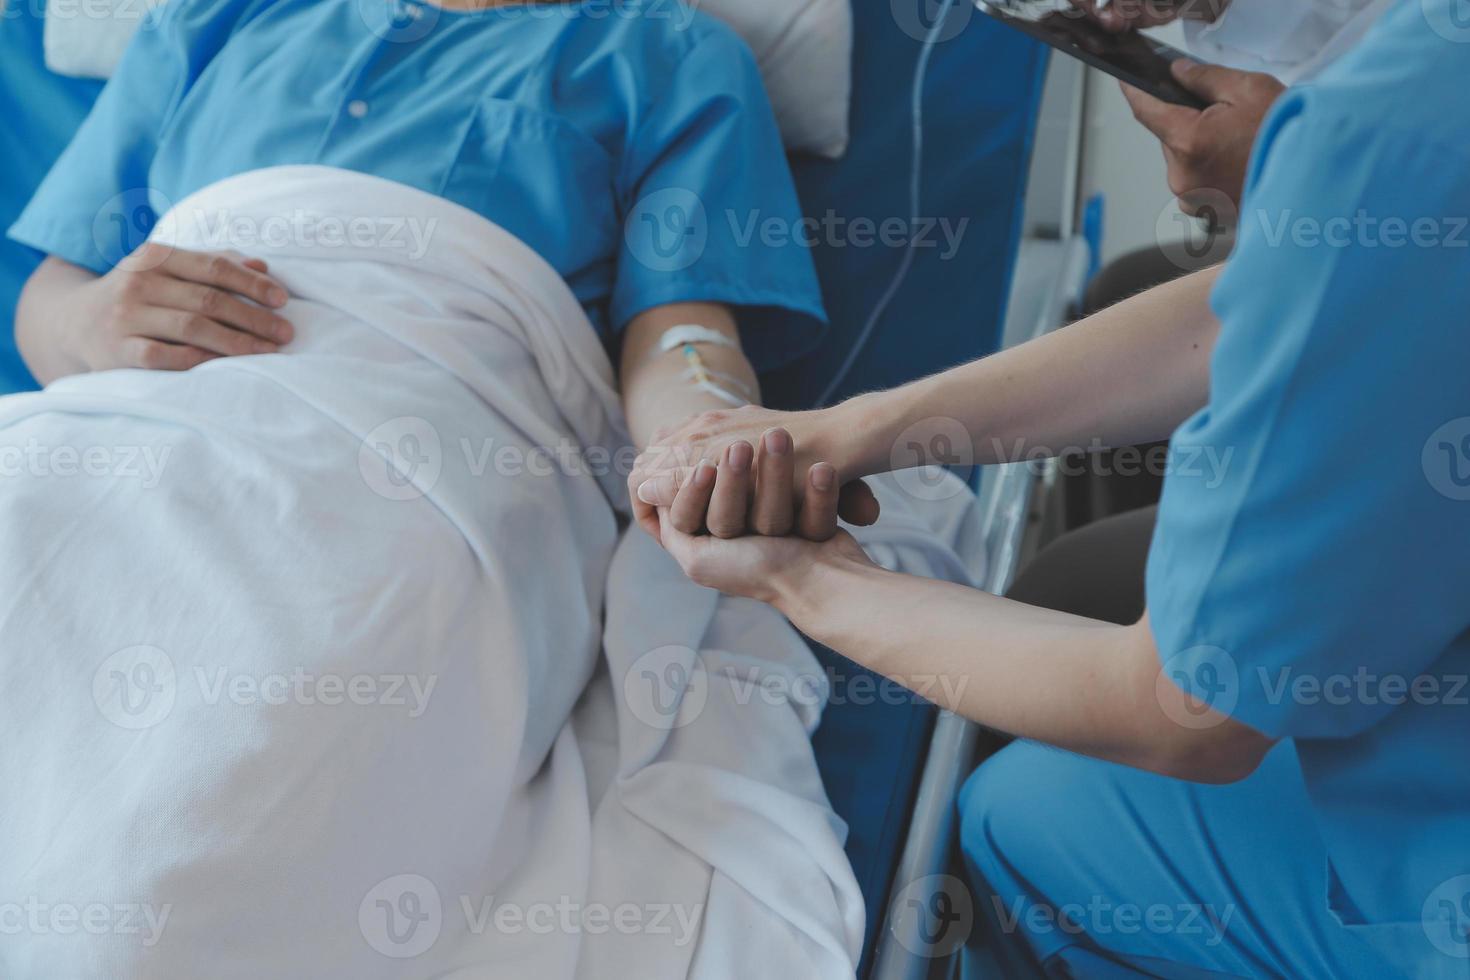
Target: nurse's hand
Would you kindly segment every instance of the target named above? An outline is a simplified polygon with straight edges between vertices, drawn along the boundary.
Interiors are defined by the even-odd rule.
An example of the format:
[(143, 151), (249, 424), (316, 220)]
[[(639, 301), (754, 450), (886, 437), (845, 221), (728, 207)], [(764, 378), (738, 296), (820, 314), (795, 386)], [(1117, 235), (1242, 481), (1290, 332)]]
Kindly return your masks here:
[(1265, 116), (1285, 87), (1274, 76), (1197, 63), (1182, 59), (1174, 63), (1171, 70), (1179, 83), (1211, 104), (1202, 111), (1165, 102), (1125, 84), (1121, 87), (1137, 119), (1160, 139), (1168, 168), (1168, 184), (1185, 214), (1210, 216), (1226, 226), (1235, 223), (1252, 146)]
[(287, 303), (287, 291), (269, 275), (265, 262), (228, 252), (202, 253), (147, 242), (105, 275), (79, 289), (69, 318), (73, 350), (88, 371), (128, 367), (162, 370), (185, 370), (218, 356), (272, 353), (293, 338), (293, 326), (274, 311)]
[(774, 537), (751, 535), (731, 539), (685, 533), (676, 526), (674, 511), (692, 502), (694, 511), (709, 498), (709, 488), (697, 478), (679, 494), (672, 507), (658, 509), (659, 540), (695, 583), (733, 595), (748, 597), (782, 607), (800, 593), (804, 583), (825, 563), (836, 561), (871, 564), (851, 534), (837, 528), (838, 492), (835, 469), (826, 463), (813, 464), (799, 509), (790, 483), (785, 486), (786, 508), (800, 511), (795, 528), (801, 536)]
[[(865, 482), (844, 478), (843, 434), (831, 416), (821, 411), (782, 412), (751, 405), (743, 408), (702, 413), (671, 429), (658, 432), (637, 461), (627, 483), (638, 523), (656, 537), (660, 535), (659, 509), (667, 510), (674, 527), (689, 535), (706, 529), (715, 537), (732, 538), (751, 533), (776, 537), (794, 533), (821, 539), (835, 533), (835, 514), (858, 526), (872, 523), (878, 518), (878, 502)], [(828, 459), (833, 475), (836, 504), (831, 527), (807, 523), (800, 517), (815, 462)]]

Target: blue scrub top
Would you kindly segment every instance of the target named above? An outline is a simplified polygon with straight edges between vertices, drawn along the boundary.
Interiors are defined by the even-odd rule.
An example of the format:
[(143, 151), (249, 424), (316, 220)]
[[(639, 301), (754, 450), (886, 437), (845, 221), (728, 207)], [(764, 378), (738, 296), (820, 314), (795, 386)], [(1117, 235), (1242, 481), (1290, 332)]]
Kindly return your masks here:
[(451, 11), (413, 0), (173, 0), (146, 19), (96, 106), (9, 234), (35, 248), (103, 274), (145, 239), (162, 209), (205, 185), (250, 169), (287, 164), (321, 164), (365, 172), (420, 188), (474, 210), (520, 237), (562, 274), (605, 336), (651, 306), (681, 301), (719, 301), (739, 307), (742, 331), (751, 360), (766, 368), (806, 350), (819, 336), (823, 315), (813, 264), (799, 235), (748, 234), (769, 221), (797, 230), (801, 214), (772, 111), (751, 52), (725, 25), (670, 0), (529, 4), (475, 11)]
[(1470, 31), (1453, 16), (1457, 0), (1402, 0), (1356, 50), (1318, 80), (1284, 94), (1264, 125), (1249, 174), (1237, 247), (1212, 299), (1222, 327), (1214, 357), (1209, 405), (1178, 430), (1148, 571), (1149, 614), (1167, 676), (1213, 706), (1272, 737), (1293, 739), (1330, 860), (1322, 870), (1323, 899), (1338, 918), (1423, 977), (1470, 966), (1470, 686), (1470, 282), (1470, 132), (1463, 106), (1470, 79)]

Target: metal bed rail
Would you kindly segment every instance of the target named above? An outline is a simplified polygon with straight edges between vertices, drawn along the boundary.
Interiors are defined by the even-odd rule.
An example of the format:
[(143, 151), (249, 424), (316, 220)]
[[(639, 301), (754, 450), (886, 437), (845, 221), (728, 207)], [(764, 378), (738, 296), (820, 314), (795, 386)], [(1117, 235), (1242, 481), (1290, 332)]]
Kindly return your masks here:
[[(869, 912), (885, 916), (870, 976), (876, 980), (907, 980), (951, 976), (975, 914), (967, 888), (953, 875), (957, 796), (974, 763), (980, 728), (951, 712), (939, 712), (919, 783), (914, 813), (884, 909)], [(1066, 324), (1084, 288), (1092, 260), (1090, 245), (1077, 232), (1075, 219), (1085, 78), (1078, 62), (1064, 58), (1052, 60), (1041, 107), (1025, 212), (1025, 229), (1011, 287), (1004, 334), (1004, 346), (1016, 345)], [(1039, 468), (1026, 462), (986, 467), (974, 517), (961, 541), (961, 554), (974, 556), (971, 569), (986, 592), (1004, 594), (1019, 568)]]

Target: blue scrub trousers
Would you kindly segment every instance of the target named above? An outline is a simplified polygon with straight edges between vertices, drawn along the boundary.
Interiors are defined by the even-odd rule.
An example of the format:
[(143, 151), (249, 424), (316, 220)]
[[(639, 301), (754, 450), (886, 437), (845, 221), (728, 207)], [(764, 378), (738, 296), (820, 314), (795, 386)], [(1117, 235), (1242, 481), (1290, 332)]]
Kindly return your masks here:
[[(969, 779), (961, 795), (962, 842), (982, 943), (1005, 977), (1208, 977), (1385, 978), (1404, 975), (1344, 926), (1326, 906), (1327, 852), (1314, 820), (1294, 748), (1288, 740), (1279, 744), (1250, 778), (1229, 786), (1197, 785), (1024, 742), (1013, 743), (989, 759)], [(1012, 590), (1012, 597), (1054, 608), (1073, 607), (1081, 596), (1108, 595), (1126, 611), (1115, 617), (1098, 608), (1065, 610), (1127, 622), (1142, 601), (1143, 563), (1152, 529), (1152, 509), (1103, 521), (1063, 538), (1040, 555)]]

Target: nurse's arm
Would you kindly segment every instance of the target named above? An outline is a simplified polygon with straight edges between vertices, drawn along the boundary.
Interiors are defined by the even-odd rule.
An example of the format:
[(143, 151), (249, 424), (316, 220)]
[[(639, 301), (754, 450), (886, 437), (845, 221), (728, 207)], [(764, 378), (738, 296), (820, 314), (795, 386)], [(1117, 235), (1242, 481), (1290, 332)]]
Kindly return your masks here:
[[(1234, 782), (1252, 773), (1272, 743), (1266, 737), (1187, 696), (1163, 670), (1147, 617), (1134, 626), (1120, 626), (1023, 604), (958, 585), (891, 572), (875, 566), (845, 531), (822, 544), (800, 539), (750, 536), (728, 540), (684, 534), (665, 519), (661, 527), (661, 542), (697, 584), (773, 604), (808, 636), (967, 718), (1009, 734), (1176, 778), (1212, 783)], [(824, 499), (827, 512), (836, 510), (835, 484), (807, 488), (808, 500)]]
[(1236, 782), (1252, 773), (1272, 743), (1271, 739), (1189, 697), (1164, 674), (1147, 616), (1135, 626), (1120, 626), (1039, 608), (953, 584), (898, 574), (878, 568), (856, 554), (831, 546), (806, 545), (821, 555), (808, 566), (787, 560), (775, 569), (772, 600), (807, 636), (923, 694), (946, 708), (993, 729), (1076, 752), (1190, 781), (1214, 783)]
[(954, 423), (960, 423), (971, 442), (974, 463), (989, 464), (1054, 456), (1067, 452), (1133, 445), (1165, 439), (1209, 399), (1209, 362), (1220, 327), (1209, 306), (1209, 296), (1221, 270), (1216, 266), (1149, 290), (1074, 324), (1021, 345), (901, 387), (855, 398), (833, 409), (833, 428), (859, 438), (826, 438), (838, 451), (821, 456), (837, 465), (844, 480), (887, 471), (898, 458), (909, 464), (950, 462), (941, 455), (923, 456), (952, 443)]

